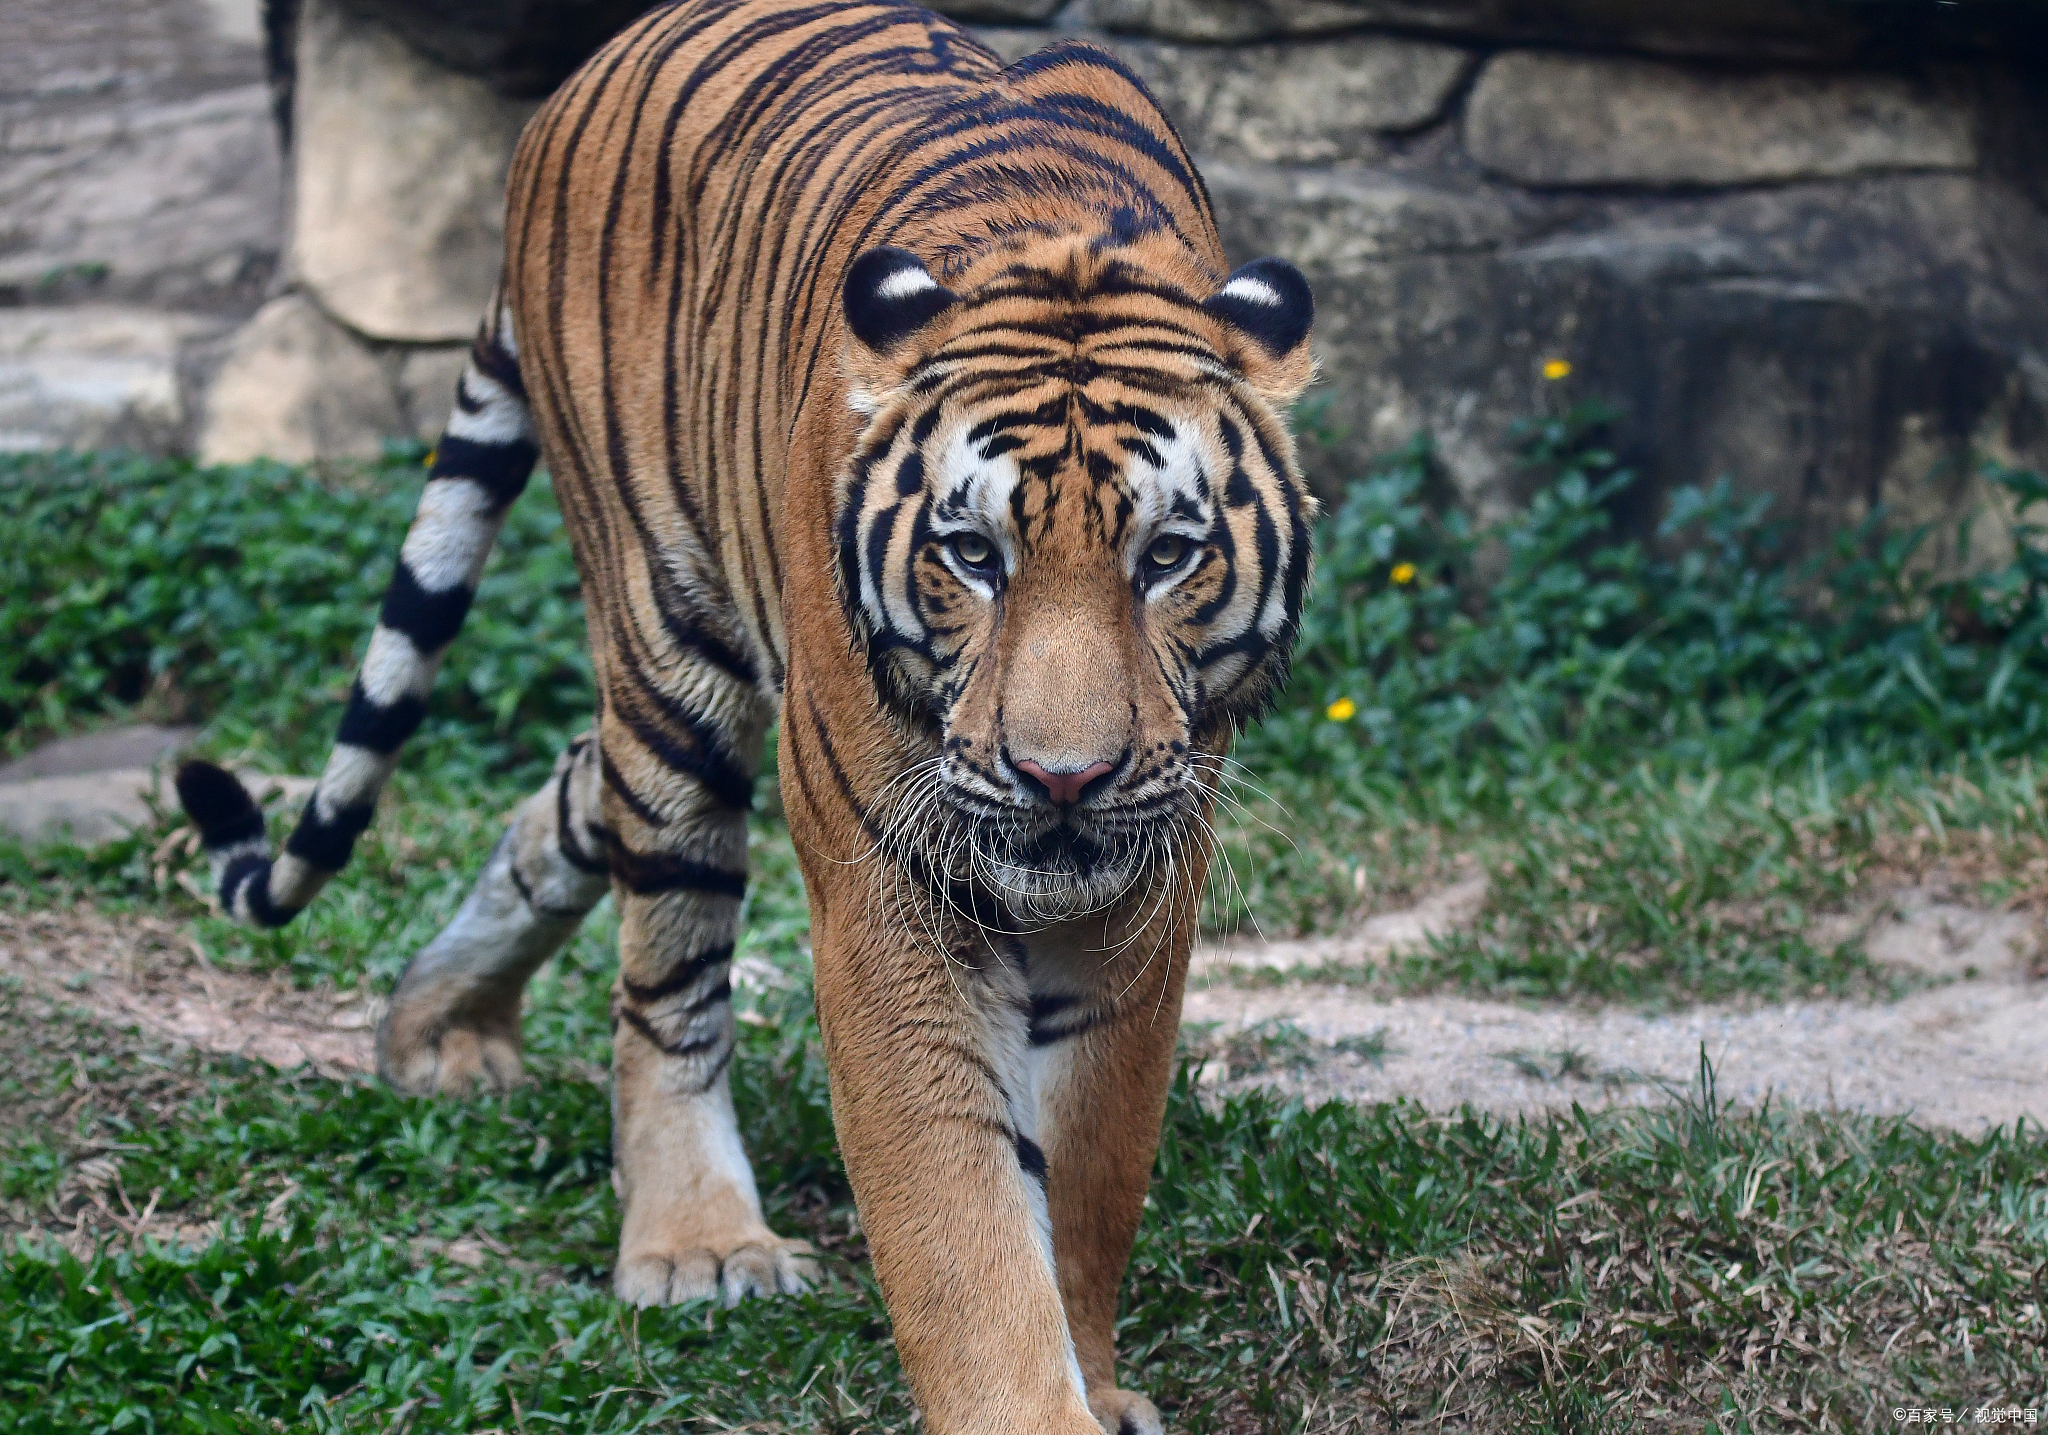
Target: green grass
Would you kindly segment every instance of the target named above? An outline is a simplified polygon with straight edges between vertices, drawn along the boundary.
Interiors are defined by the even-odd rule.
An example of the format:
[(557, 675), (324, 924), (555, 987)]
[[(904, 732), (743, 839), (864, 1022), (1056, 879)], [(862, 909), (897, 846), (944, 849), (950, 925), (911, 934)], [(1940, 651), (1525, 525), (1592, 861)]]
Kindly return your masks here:
[[(1452, 1425), (1562, 1430), (1883, 1426), (1893, 1403), (2035, 1403), (2047, 1392), (2048, 1147), (2034, 1131), (1965, 1139), (1888, 1121), (1728, 1111), (1708, 1080), (1678, 1107), (1530, 1122), (1435, 1117), (1406, 1106), (1300, 1108), (1257, 1095), (1206, 1104), (1178, 1084), (1120, 1324), (1131, 1375), (1189, 1432), (1368, 1429), (1472, 1407)], [(13, 1222), (68, 1230), (88, 1201), (65, 1183), (83, 1151), (113, 1152), (112, 1210), (150, 1205), (185, 1227), (219, 1221), (218, 1235), (181, 1245), (107, 1236), (82, 1260), (44, 1238), (0, 1259), (0, 1430), (474, 1428), (904, 1430), (911, 1415), (830, 1133), (814, 1027), (801, 997), (757, 1008), (734, 1067), (737, 1098), (774, 1223), (824, 1247), (830, 1279), (817, 1295), (737, 1311), (622, 1312), (601, 1284), (615, 1230), (605, 1092), (564, 1063), (601, 1058), (602, 1035), (536, 1054), (541, 1080), (502, 1101), (415, 1102), (376, 1088), (163, 1057), (0, 991), (7, 1026), (34, 1030), (44, 1071), (12, 1075), (16, 1097), (74, 1113), (8, 1153), (0, 1172)], [(603, 974), (573, 970), (538, 1002), (597, 1008)]]
[[(1529, 432), (1530, 512), (1484, 532), (1439, 500), (1425, 447), (1398, 456), (1330, 520), (1297, 676), (1271, 723), (1244, 743), (1211, 919), (1281, 933), (1335, 927), (1481, 869), (1490, 893), (1473, 927), (1375, 970), (1323, 974), (1391, 986), (1649, 1004), (1895, 991), (1852, 940), (1818, 944), (1813, 920), (1933, 871), (1989, 904), (2037, 900), (2048, 886), (2048, 790), (2029, 761), (2048, 700), (2032, 475), (1994, 474), (2018, 509), (2011, 564), (1968, 578), (1919, 567), (1913, 537), (1874, 526), (1803, 568), (1783, 562), (1764, 514), (1722, 492), (1683, 497), (1663, 540), (1616, 538), (1606, 517), (1622, 484), (1585, 409)], [(778, 983), (748, 995), (734, 1090), (773, 1223), (822, 1249), (829, 1280), (815, 1296), (732, 1311), (621, 1312), (603, 1290), (616, 1231), (605, 1084), (612, 921), (605, 909), (532, 987), (526, 1036), (534, 1082), (501, 1101), (412, 1102), (375, 1086), (181, 1055), (0, 982), (0, 1224), (14, 1243), (0, 1255), (0, 1431), (909, 1429), (912, 1418), (836, 1150), (812, 1011), (803, 891), (766, 782), (741, 956)], [(1330, 1049), (1281, 1021), (1243, 1032), (1190, 1031), (1120, 1323), (1129, 1375), (1187, 1432), (1353, 1432), (1437, 1421), (1457, 1430), (1891, 1429), (1893, 1405), (2048, 1404), (2048, 1144), (2033, 1127), (1969, 1137), (1850, 1115), (1730, 1110), (1702, 1082), (1673, 1107), (1525, 1120), (1206, 1095), (1206, 1077), (1281, 1076), (1322, 1059), (1385, 1060), (1383, 1032)], [(413, 454), (328, 475), (65, 455), (0, 459), (0, 518), (39, 541), (0, 552), (0, 739), (8, 749), (128, 716), (204, 719), (210, 751), (298, 771), (317, 766), (421, 477)], [(201, 871), (167, 826), (93, 851), (0, 844), (0, 913), (169, 913), (220, 969), (284, 973), (304, 988), (382, 988), (452, 911), (505, 815), (589, 710), (573, 572), (544, 486), (522, 501), (386, 810), (321, 904), (281, 933), (253, 933), (208, 916), (183, 885)], [(1578, 1052), (1517, 1053), (1545, 1078), (1585, 1065)], [(170, 1242), (123, 1234), (144, 1209)]]

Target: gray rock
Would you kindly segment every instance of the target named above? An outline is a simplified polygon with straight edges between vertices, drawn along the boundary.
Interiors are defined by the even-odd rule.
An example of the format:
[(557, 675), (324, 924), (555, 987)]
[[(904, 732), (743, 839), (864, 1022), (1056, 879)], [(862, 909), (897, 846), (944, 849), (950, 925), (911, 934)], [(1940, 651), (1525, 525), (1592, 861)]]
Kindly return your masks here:
[(101, 845), (155, 825), (157, 812), (176, 808), (175, 796), (150, 768), (134, 768), (80, 775), (49, 777), (0, 786), (0, 830), (31, 846), (64, 843), (85, 847)]
[[(31, 846), (63, 843), (89, 848), (155, 827), (160, 819), (177, 813), (178, 802), (168, 774), (160, 768), (134, 767), (74, 775), (45, 777), (0, 786), (0, 830)], [(238, 772), (258, 802), (295, 803), (310, 792), (316, 780)]]
[(1175, 122), (1191, 149), (1201, 156), (1275, 164), (1360, 160), (1377, 154), (1379, 136), (1418, 129), (1438, 119), (1468, 66), (1467, 52), (1452, 46), (1376, 35), (1294, 45), (1200, 46), (1110, 39), (1106, 43), (1138, 73)]
[(105, 305), (66, 308), (0, 309), (0, 452), (69, 447), (124, 447), (158, 453), (189, 447), (194, 405), (182, 364), (192, 347), (224, 329), (222, 321), (202, 316)]
[(1211, 161), (1202, 165), (1212, 199), (1228, 226), (1232, 250), (1239, 255), (1278, 254), (1321, 276), (1342, 277), (1375, 272), (1377, 266), (1396, 258), (1490, 250), (1513, 240), (1518, 228), (1512, 203), (1497, 191), (1443, 188), (1361, 167), (1287, 170)]
[(0, 786), (42, 778), (74, 776), (116, 769), (148, 767), (176, 755), (196, 736), (198, 728), (138, 724), (46, 743), (23, 757), (0, 766)]
[(198, 452), (209, 463), (239, 462), (261, 456), (299, 463), (319, 458), (377, 456), (386, 440), (412, 431), (394, 380), (393, 363), (329, 316), (306, 294), (287, 294), (266, 305), (234, 338), (233, 347), (210, 393)]
[(1465, 144), (1477, 162), (1496, 173), (1528, 185), (1726, 185), (1856, 175), (1892, 170), (1969, 169), (1977, 162), (1970, 109), (1897, 78), (1879, 75), (1828, 76), (1794, 72), (1731, 74), (1641, 60), (1512, 51), (1495, 57), (1483, 68), (1466, 109)]
[(0, 303), (39, 305), (79, 298), (100, 302), (145, 302), (246, 313), (254, 307), (277, 262), (282, 224), (282, 170), (263, 80), (253, 0), (9, 0), (0, 55)]
[(974, 34), (1010, 64), (1056, 40), (1076, 37), (1101, 45), (1129, 64), (1164, 108), (1191, 149), (1201, 157), (1283, 164), (1360, 160), (1379, 154), (1381, 136), (1415, 130), (1436, 121), (1471, 64), (1469, 54), (1458, 47), (1391, 37), (1359, 37), (1296, 45), (1212, 46), (1137, 40), (1092, 30), (1060, 34), (1045, 29), (981, 28)]
[(292, 270), (329, 313), (361, 334), (380, 339), (425, 342), (466, 341), (473, 333), (499, 274), (503, 239), (503, 190), (512, 148), (533, 106), (496, 95), (484, 82), (435, 66), (378, 24), (349, 15), (327, 0), (309, 0), (299, 20)]

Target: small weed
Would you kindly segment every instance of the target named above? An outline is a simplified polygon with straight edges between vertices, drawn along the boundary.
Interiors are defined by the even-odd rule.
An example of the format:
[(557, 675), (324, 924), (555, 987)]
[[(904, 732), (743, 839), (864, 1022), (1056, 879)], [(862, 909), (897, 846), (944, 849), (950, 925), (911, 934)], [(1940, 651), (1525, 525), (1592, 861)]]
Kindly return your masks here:
[(1184, 1028), (1181, 1041), (1183, 1058), (1199, 1062), (1213, 1062), (1222, 1076), (1231, 1080), (1272, 1073), (1296, 1072), (1312, 1068), (1317, 1058), (1317, 1043), (1295, 1023), (1283, 1018), (1274, 1018), (1230, 1030), (1213, 1023), (1193, 1023)]
[(1339, 1054), (1350, 1056), (1370, 1064), (1375, 1067), (1383, 1067), (1386, 1057), (1396, 1051), (1389, 1044), (1386, 1028), (1382, 1027), (1368, 1033), (1339, 1038), (1332, 1043), (1332, 1049)]

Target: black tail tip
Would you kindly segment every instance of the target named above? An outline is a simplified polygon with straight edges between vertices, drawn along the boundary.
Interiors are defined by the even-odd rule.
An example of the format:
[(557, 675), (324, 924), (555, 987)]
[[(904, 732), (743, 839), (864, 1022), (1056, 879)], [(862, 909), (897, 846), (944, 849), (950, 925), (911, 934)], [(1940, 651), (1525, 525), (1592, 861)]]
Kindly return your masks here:
[(215, 850), (266, 836), (262, 812), (240, 781), (232, 773), (212, 763), (194, 760), (180, 765), (174, 781), (182, 807), (198, 829), (205, 847)]

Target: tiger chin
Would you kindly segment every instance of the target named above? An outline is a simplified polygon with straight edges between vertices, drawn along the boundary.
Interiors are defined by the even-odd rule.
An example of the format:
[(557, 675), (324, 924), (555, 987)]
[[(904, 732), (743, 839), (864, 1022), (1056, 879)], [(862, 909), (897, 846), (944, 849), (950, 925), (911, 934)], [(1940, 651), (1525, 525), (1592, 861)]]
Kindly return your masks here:
[(902, 1363), (926, 1427), (940, 1435), (1152, 1435), (1160, 1412), (1116, 1380), (1115, 1312), (1159, 1137), (1218, 781), (1230, 742), (1283, 680), (1307, 581), (1313, 513), (1284, 414), (1313, 374), (1309, 285), (1282, 259), (1227, 265), (1205, 190), (1173, 128), (1133, 74), (1106, 52), (1068, 40), (1008, 67), (952, 24), (908, 4), (688, 0), (652, 11), (602, 50), (535, 114), (508, 179), (506, 258), (323, 773), (281, 853), (249, 795), (220, 767), (188, 763), (177, 787), (211, 857), (222, 908), (262, 927), (289, 923), (349, 860), (458, 632), (505, 514), (544, 458), (582, 579), (598, 694), (593, 724), (515, 812), (458, 912), (400, 976), (378, 1036), (379, 1072), (401, 1091), (458, 1095), (517, 1081), (523, 987), (607, 894), (618, 907), (621, 961), (612, 994), (613, 1181), (622, 1209), (614, 1291), (637, 1306), (790, 1294), (818, 1278), (809, 1246), (767, 1225), (729, 1089), (736, 1044), (732, 974), (747, 884), (747, 821), (769, 731), (810, 906), (815, 988), (838, 1137)]

